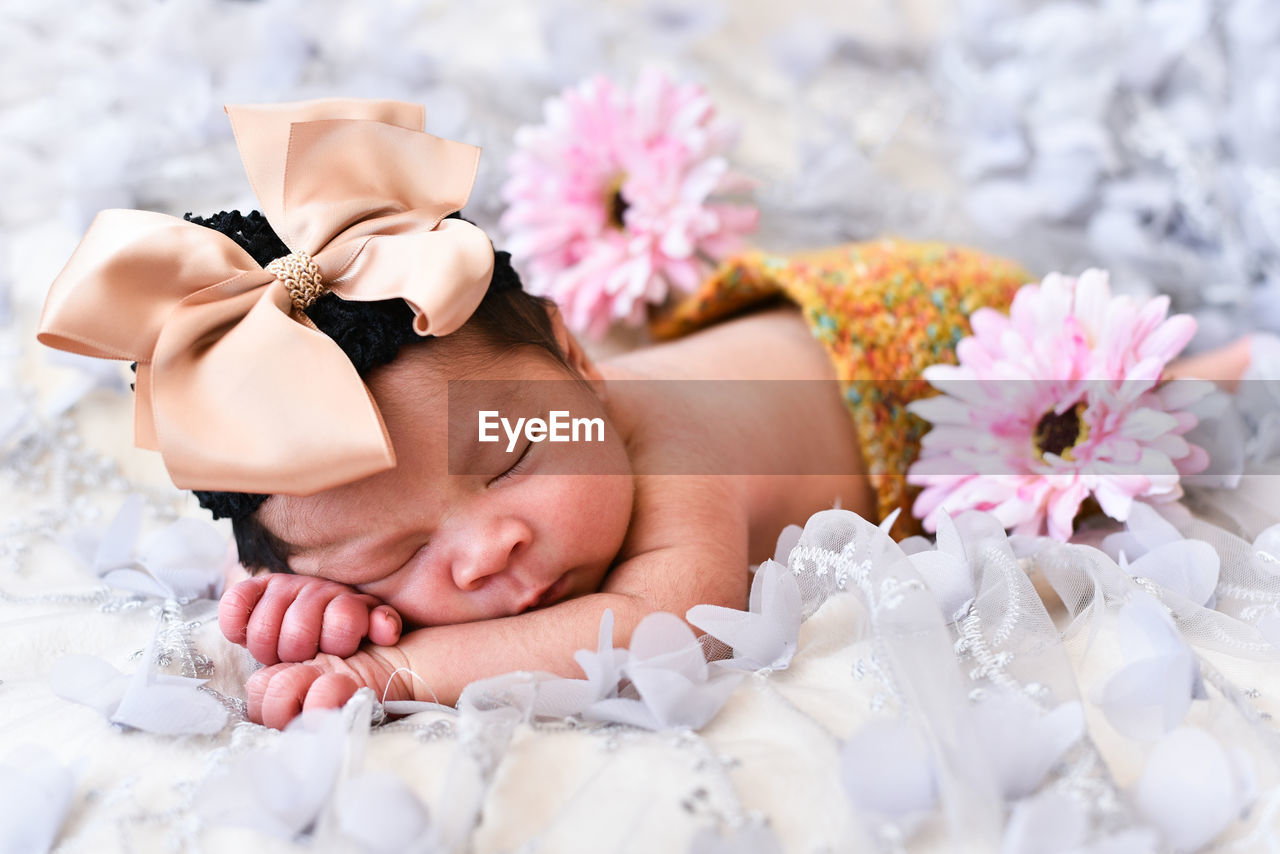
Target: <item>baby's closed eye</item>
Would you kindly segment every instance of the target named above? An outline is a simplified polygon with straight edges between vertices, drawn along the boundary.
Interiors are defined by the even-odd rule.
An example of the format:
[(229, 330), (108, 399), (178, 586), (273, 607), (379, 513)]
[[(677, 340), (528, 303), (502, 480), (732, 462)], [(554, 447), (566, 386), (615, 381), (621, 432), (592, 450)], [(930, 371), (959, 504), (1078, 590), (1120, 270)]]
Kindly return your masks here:
[(489, 487), (496, 486), (527, 469), (532, 460), (533, 442), (527, 442), (518, 457), (503, 471), (488, 482)]
[(362, 569), (348, 571), (349, 584), (357, 591), (389, 600), (393, 593), (403, 586), (405, 576), (422, 561), (429, 545), (429, 541), (417, 540), (416, 544), (387, 553), (382, 556), (371, 556), (358, 564)]

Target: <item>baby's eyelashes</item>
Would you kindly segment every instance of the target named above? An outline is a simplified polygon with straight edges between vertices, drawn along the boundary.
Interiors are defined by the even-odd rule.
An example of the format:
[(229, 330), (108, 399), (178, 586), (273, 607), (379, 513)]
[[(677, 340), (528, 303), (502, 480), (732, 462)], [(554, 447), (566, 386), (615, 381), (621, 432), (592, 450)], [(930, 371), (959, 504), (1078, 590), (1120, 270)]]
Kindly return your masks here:
[(527, 442), (518, 458), (504, 471), (489, 481), (489, 486), (494, 486), (510, 478), (524, 470), (528, 464), (533, 446), (533, 442)]
[[(396, 562), (392, 562), (373, 571), (369, 571), (361, 574), (358, 579), (349, 583), (358, 591), (375, 595), (379, 595), (379, 589), (385, 594), (384, 583), (393, 578), (416, 563), (429, 545), (429, 540), (414, 548)], [(365, 565), (375, 565), (375, 558), (370, 558)]]

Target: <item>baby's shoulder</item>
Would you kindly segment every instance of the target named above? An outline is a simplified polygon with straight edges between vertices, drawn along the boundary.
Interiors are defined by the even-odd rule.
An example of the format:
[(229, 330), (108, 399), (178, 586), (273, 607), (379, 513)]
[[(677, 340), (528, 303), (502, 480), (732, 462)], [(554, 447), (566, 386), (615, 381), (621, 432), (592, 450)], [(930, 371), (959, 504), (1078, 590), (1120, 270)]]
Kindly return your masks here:
[(699, 380), (763, 380), (834, 379), (834, 371), (820, 344), (814, 339), (798, 308), (788, 304), (773, 307), (721, 322), (679, 339), (660, 343), (618, 357), (614, 360), (620, 367), (648, 377)]
[(622, 562), (660, 551), (705, 551), (710, 542), (736, 543), (745, 542), (750, 515), (747, 492), (740, 479), (703, 474), (671, 474), (641, 477), (636, 484), (634, 509), (626, 540), (617, 558)]

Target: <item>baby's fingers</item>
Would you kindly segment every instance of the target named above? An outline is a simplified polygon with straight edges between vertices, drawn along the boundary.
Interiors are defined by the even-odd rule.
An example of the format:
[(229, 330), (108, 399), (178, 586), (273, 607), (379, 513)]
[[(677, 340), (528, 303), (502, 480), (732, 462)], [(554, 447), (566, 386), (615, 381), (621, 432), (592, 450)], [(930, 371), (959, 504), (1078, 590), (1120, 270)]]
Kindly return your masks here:
[(327, 673), (316, 679), (309, 687), (303, 705), (303, 712), (315, 709), (340, 708), (353, 696), (360, 686), (350, 675), (337, 673)]
[(360, 686), (351, 675), (338, 673), (326, 673), (316, 665), (283, 663), (260, 669), (250, 678), (246, 687), (249, 719), (272, 728), (282, 729), (294, 718), (307, 709), (341, 708)]
[(358, 594), (343, 594), (330, 601), (324, 611), (322, 628), (319, 637), (319, 647), (321, 652), (345, 658), (354, 654), (370, 631), (371, 623), (371, 597)]
[(279, 586), (269, 587), (254, 607), (248, 621), (245, 645), (255, 659), (264, 664), (271, 665), (282, 661), (279, 648), (281, 636), (286, 614), (294, 603), (298, 591)]
[(267, 587), (267, 578), (252, 578), (239, 583), (227, 590), (220, 599), (218, 611), (218, 621), (220, 629), (228, 640), (236, 644), (245, 645), (250, 616)]
[(370, 612), (369, 638), (372, 643), (382, 646), (390, 646), (395, 644), (399, 641), (402, 629), (402, 622), (398, 613), (388, 605), (381, 605)]
[(323, 627), (319, 635), (319, 648), (321, 652), (345, 658), (355, 654), (366, 636), (376, 645), (393, 645), (399, 640), (401, 629), (401, 620), (397, 612), (389, 606), (380, 604), (372, 596), (362, 595), (340, 595), (329, 602), (323, 614)]
[(324, 583), (312, 583), (302, 587), (284, 613), (280, 623), (276, 640), (278, 660), (286, 662), (299, 662), (312, 660), (321, 650), (321, 640), (325, 616), (331, 603), (343, 595), (341, 586)]
[(309, 689), (322, 675), (320, 668), (307, 664), (295, 664), (285, 663), (263, 668), (252, 675), (246, 686), (248, 713), (250, 720), (274, 728), (281, 729), (301, 712)]

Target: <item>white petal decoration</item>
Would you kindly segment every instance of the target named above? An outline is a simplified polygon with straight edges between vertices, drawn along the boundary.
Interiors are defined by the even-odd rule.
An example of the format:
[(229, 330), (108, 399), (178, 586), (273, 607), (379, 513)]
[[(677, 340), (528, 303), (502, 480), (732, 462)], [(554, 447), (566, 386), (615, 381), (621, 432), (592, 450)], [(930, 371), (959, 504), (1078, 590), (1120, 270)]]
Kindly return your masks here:
[(673, 614), (658, 612), (646, 616), (634, 630), (624, 671), (638, 695), (638, 699), (623, 697), (605, 699), (590, 706), (583, 715), (586, 719), (617, 722), (650, 729), (684, 728), (699, 729), (714, 717), (741, 679), (742, 673), (726, 672), (712, 678), (696, 637), (685, 622)]
[(12, 751), (0, 765), (0, 852), (7, 854), (41, 854), (50, 850), (56, 840), (71, 804), (75, 788), (74, 774), (49, 751), (35, 746), (25, 746)]
[(56, 662), (50, 676), (51, 687), (58, 696), (93, 708), (113, 723), (157, 734), (211, 734), (220, 731), (226, 723), (227, 711), (215, 697), (198, 689), (206, 680), (154, 673), (155, 639), (153, 635), (133, 676), (123, 675), (106, 661), (90, 655), (68, 655)]
[(573, 659), (586, 675), (586, 679), (596, 685), (600, 685), (606, 691), (616, 687), (622, 676), (622, 667), (626, 662), (626, 649), (613, 649), (613, 612), (611, 608), (605, 608), (600, 618), (600, 631), (595, 643), (595, 653), (585, 649), (580, 649), (573, 653)]
[(1175, 625), (1158, 602), (1144, 592), (1133, 596), (1117, 613), (1117, 637), (1126, 662), (1100, 688), (1094, 700), (1103, 710), (1112, 726), (1130, 738), (1148, 740), (1161, 737), (1183, 721), (1193, 699), (1203, 693), (1198, 662)]
[(130, 678), (99, 657), (83, 654), (70, 654), (62, 657), (55, 662), (50, 672), (49, 681), (54, 694), (64, 699), (88, 706), (108, 718), (114, 713), (130, 684)]
[(1174, 592), (1198, 605), (1207, 606), (1219, 580), (1220, 560), (1218, 553), (1209, 543), (1198, 540), (1186, 539), (1156, 547), (1125, 567), (1130, 576), (1147, 578), (1159, 585)]
[(788, 568), (772, 560), (766, 560), (757, 570), (752, 582), (748, 612), (712, 605), (696, 605), (685, 614), (689, 622), (733, 648), (733, 659), (717, 662), (718, 666), (744, 670), (785, 669), (796, 651), (802, 614), (802, 600), (797, 580)]
[(936, 775), (933, 758), (926, 743), (916, 730), (904, 720), (878, 720), (864, 726), (848, 739), (841, 751), (840, 764), (841, 780), (853, 804), (862, 811), (890, 818), (907, 818), (933, 809), (938, 797)]
[(93, 569), (111, 586), (141, 595), (188, 601), (201, 598), (216, 599), (221, 595), (224, 579), (222, 564), (226, 549), (225, 539), (213, 525), (194, 519), (181, 519), (147, 538), (140, 548), (135, 545), (140, 533), (143, 504), (142, 496), (134, 494), (125, 500), (97, 545), (93, 560)]
[(1076, 701), (1065, 702), (1046, 713), (1027, 697), (1006, 691), (992, 691), (975, 704), (970, 712), (975, 734), (983, 748), (982, 753), (992, 765), (994, 775), (1006, 799), (1024, 797), (1035, 790), (1062, 756), (1084, 733), (1083, 707)]
[(1269, 643), (1278, 650), (1280, 650), (1280, 612), (1273, 611), (1266, 614), (1257, 621), (1256, 625)]
[(1254, 567), (1260, 571), (1271, 575), (1280, 576), (1280, 524), (1275, 524), (1265, 529), (1256, 537), (1253, 543), (1252, 560)]
[(207, 680), (152, 673), (146, 666), (140, 666), (131, 679), (128, 688), (111, 718), (112, 722), (158, 734), (213, 734), (221, 730), (227, 721), (227, 711), (215, 697), (197, 689)]
[(627, 657), (627, 649), (613, 649), (612, 641), (614, 618), (612, 609), (606, 609), (602, 615), (596, 651), (579, 650), (574, 653), (575, 660), (585, 673), (587, 679), (549, 679), (538, 682), (532, 710), (535, 714), (545, 717), (564, 717), (579, 714), (593, 703), (615, 696)]
[(922, 551), (907, 556), (935, 596), (943, 613), (948, 622), (953, 622), (963, 616), (975, 595), (971, 572), (967, 564), (954, 556), (940, 551)]
[(1138, 810), (1160, 833), (1174, 852), (1195, 852), (1219, 835), (1247, 804), (1244, 788), (1228, 755), (1212, 736), (1200, 728), (1184, 727), (1172, 731), (1156, 744), (1148, 758), (1134, 793)]
[(1164, 545), (1181, 541), (1182, 534), (1154, 508), (1145, 502), (1135, 501), (1130, 508), (1129, 516), (1125, 523), (1125, 531), (1109, 535), (1102, 540), (1101, 549), (1118, 562), (1122, 552), (1128, 561), (1136, 561), (1150, 551)]
[(171, 594), (169, 588), (158, 579), (143, 570), (133, 569), (115, 569), (102, 575), (102, 580), (110, 586), (116, 589), (149, 597), (166, 598)]
[(1115, 730), (1131, 738), (1147, 740), (1158, 737), (1179, 725), (1185, 717), (1192, 699), (1192, 675), (1185, 659), (1179, 656), (1159, 656), (1135, 662), (1120, 670), (1105, 684), (1097, 701)]
[(612, 609), (606, 609), (602, 615), (598, 638), (598, 645), (595, 653), (585, 650), (575, 652), (574, 659), (583, 670), (588, 681), (600, 687), (603, 695), (616, 688), (625, 664), (627, 651), (623, 649), (615, 649), (612, 644), (614, 617)]
[(220, 595), (224, 577), (221, 571), (221, 566), (227, 547), (226, 540), (214, 526), (199, 520), (183, 517), (146, 540), (139, 552), (140, 562), (171, 590), (174, 597), (180, 599), (208, 598), (217, 599)]
[(117, 568), (133, 565), (133, 552), (141, 527), (141, 520), (144, 503), (143, 495), (133, 494), (125, 499), (102, 536), (93, 559), (94, 570), (100, 575)]
[(788, 563), (790, 552), (797, 544), (803, 532), (803, 527), (792, 524), (785, 527), (779, 535), (776, 544), (773, 560), (784, 565)]
[(777, 837), (767, 825), (745, 825), (723, 835), (709, 828), (700, 831), (693, 837), (687, 854), (783, 854), (783, 849)]
[(1007, 821), (1001, 847), (1001, 854), (1064, 854), (1075, 851), (1087, 834), (1090, 823), (1082, 805), (1075, 799), (1059, 791), (1050, 790), (1016, 802)]
[(950, 516), (944, 511), (938, 515), (936, 538), (937, 545), (936, 550), (924, 550), (909, 554), (908, 557), (937, 599), (944, 615), (951, 623), (963, 616), (976, 594), (973, 572), (957, 526)]
[(369, 771), (358, 774), (343, 782), (339, 796), (334, 799), (338, 828), (366, 854), (422, 854), (435, 850), (427, 808), (413, 791), (396, 775), (381, 771)]
[(896, 507), (881, 521), (878, 527), (884, 534), (889, 534), (892, 528), (902, 511), (902, 507)]
[(1159, 836), (1153, 831), (1147, 828), (1136, 828), (1118, 832), (1095, 841), (1091, 844), (1074, 849), (1072, 854), (1159, 854)]
[(305, 712), (289, 724), (273, 749), (252, 751), (232, 757), (217, 775), (208, 779), (197, 797), (197, 810), (208, 822), (246, 826), (288, 841), (310, 832), (329, 800), (342, 762), (348, 730), (339, 709)]

